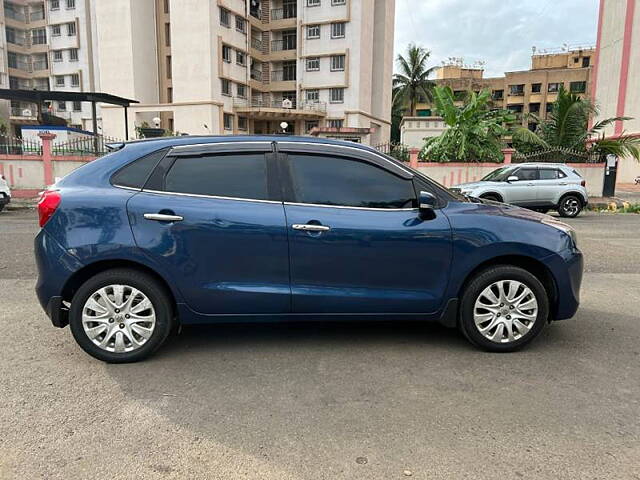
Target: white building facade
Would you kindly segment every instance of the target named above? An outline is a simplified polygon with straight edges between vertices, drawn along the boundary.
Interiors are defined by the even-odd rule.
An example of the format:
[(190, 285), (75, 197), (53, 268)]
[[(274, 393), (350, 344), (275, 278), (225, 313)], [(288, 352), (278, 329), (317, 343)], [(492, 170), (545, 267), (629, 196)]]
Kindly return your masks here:
[[(137, 100), (142, 103), (129, 109), (129, 139), (135, 136), (134, 127), (160, 119), (161, 127), (179, 133), (206, 134), (279, 133), (284, 122), (288, 133), (344, 138), (374, 145), (388, 141), (390, 129), (391, 89), (395, 0), (149, 0), (112, 0), (96, 4), (101, 83), (104, 92)], [(104, 130), (107, 135), (122, 136), (124, 119), (120, 108), (103, 106)]]

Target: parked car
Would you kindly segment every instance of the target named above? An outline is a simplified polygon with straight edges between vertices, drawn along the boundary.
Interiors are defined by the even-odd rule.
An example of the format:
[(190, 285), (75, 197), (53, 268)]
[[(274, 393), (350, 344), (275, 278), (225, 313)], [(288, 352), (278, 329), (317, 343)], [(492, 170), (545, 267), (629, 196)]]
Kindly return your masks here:
[(512, 351), (532, 341), (548, 321), (572, 318), (578, 307), (583, 261), (573, 228), (548, 216), (512, 206), (458, 196), (418, 172), (370, 148), (350, 143), (302, 137), (166, 137), (123, 144), (119, 150), (77, 169), (43, 193), (38, 205), (40, 230), (34, 242), (39, 275), (35, 292), (55, 327), (69, 325), (77, 343), (92, 356), (108, 362), (127, 362), (142, 359), (162, 345), (175, 326), (199, 323), (345, 319), (437, 321), (460, 329), (473, 344), (490, 351)]
[(562, 217), (576, 217), (588, 203), (588, 195), (586, 189), (586, 182), (575, 169), (564, 164), (534, 163), (524, 163), (506, 166), (493, 171), (477, 182), (467, 183), (454, 186), (453, 190), (462, 194), (474, 197), (517, 205), (545, 213), (550, 210), (557, 210)]
[(9, 185), (4, 176), (0, 176), (0, 211), (2, 211), (7, 204), (11, 202), (11, 193)]

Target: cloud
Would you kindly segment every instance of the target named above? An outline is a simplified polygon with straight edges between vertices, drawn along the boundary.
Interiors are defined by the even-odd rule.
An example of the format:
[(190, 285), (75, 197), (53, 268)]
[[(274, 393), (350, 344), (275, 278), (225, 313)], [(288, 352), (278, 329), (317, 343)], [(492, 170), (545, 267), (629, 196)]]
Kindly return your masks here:
[(407, 44), (415, 42), (431, 50), (431, 65), (438, 65), (449, 57), (462, 57), (466, 63), (485, 61), (485, 76), (501, 76), (506, 71), (527, 70), (530, 66), (531, 47), (546, 48), (557, 48), (566, 43), (570, 45), (595, 45), (598, 9), (598, 0), (396, 0), (396, 17), (395, 46), (396, 54), (405, 52)]

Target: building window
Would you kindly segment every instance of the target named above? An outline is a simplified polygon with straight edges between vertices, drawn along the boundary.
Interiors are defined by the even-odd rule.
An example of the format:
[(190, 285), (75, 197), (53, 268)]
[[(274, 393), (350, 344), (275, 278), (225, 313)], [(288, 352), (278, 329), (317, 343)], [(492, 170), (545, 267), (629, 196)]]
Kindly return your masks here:
[(69, 60), (73, 62), (77, 62), (78, 60), (78, 49), (74, 48), (70, 49), (69, 50)]
[(173, 91), (172, 87), (168, 87), (167, 90), (167, 103), (172, 103), (173, 101)]
[(60, 25), (52, 25), (51, 30), (51, 35), (54, 36), (60, 36), (61, 34), (61, 30)]
[(31, 31), (32, 37), (32, 43), (35, 44), (45, 44), (47, 43), (46, 36), (46, 31), (43, 27), (39, 29), (35, 29)]
[(504, 96), (504, 90), (493, 90), (492, 95), (492, 99), (495, 100), (503, 100)]
[(238, 50), (236, 52), (236, 62), (237, 64), (242, 66), (246, 66), (246, 57), (245, 53)]
[(70, 36), (76, 36), (76, 23), (68, 23), (67, 26), (67, 35)]
[(60, 0), (51, 0), (50, 3), (50, 10), (57, 10), (60, 8), (59, 1)]
[(552, 93), (557, 92), (558, 92), (562, 83), (549, 83), (548, 86), (548, 92)]
[(327, 126), (330, 128), (342, 128), (343, 126), (343, 120), (341, 119), (333, 119), (327, 121)]
[(346, 0), (331, 0), (331, 5), (334, 6), (344, 5), (346, 4)]
[(58, 102), (57, 101), (58, 111), (66, 111), (66, 102), (62, 101)]
[(307, 6), (310, 7), (316, 7), (321, 5), (321, 0), (307, 0)]
[(167, 22), (164, 25), (164, 30), (165, 46), (169, 47), (170, 45), (171, 47), (171, 33), (170, 24), (171, 23)]
[(540, 103), (530, 103), (529, 106), (529, 112), (532, 113), (536, 114), (539, 113), (540, 109)]
[(245, 131), (248, 129), (248, 121), (246, 117), (238, 117), (238, 130)]
[(66, 8), (69, 9), (75, 9), (76, 5), (75, 4), (75, 0), (66, 0)]
[(331, 56), (331, 71), (344, 71), (345, 69), (345, 55), (333, 55), (335, 56)]
[(230, 12), (226, 9), (222, 7), (220, 7), (220, 24), (228, 28), (230, 28)]
[(306, 90), (306, 101), (314, 103), (319, 102), (319, 90), (317, 89), (313, 89), (311, 90)]
[(332, 23), (331, 26), (331, 38), (344, 38), (345, 36), (345, 25), (347, 25), (343, 22), (339, 22), (341, 23)]
[(223, 45), (222, 48), (222, 56), (224, 61), (228, 63), (231, 63), (231, 47), (227, 46), (228, 45)]
[(510, 89), (509, 94), (515, 96), (520, 96), (524, 95), (524, 84), (518, 84), (516, 85), (510, 85), (509, 88)]
[(172, 58), (169, 54), (167, 57), (166, 55), (166, 77), (167, 79), (171, 79), (172, 77)]
[(246, 86), (243, 84), (237, 84), (236, 86), (237, 96), (241, 98), (246, 98)]
[(542, 84), (540, 83), (534, 83), (532, 84), (531, 85), (531, 93), (540, 93), (541, 91)]
[(77, 112), (81, 111), (82, 109), (82, 105), (80, 101), (73, 101), (73, 110)]
[(344, 101), (344, 88), (332, 88), (330, 91), (330, 102), (333, 103), (343, 103)]
[(71, 74), (71, 86), (74, 87), (79, 87), (80, 85), (80, 79), (79, 74)]
[(312, 129), (317, 127), (319, 126), (319, 122), (316, 120), (312, 120), (310, 121), (306, 121), (305, 124), (305, 131), (306, 133), (310, 133)]
[(224, 130), (232, 130), (233, 128), (233, 115), (225, 113), (223, 115)]
[(548, 102), (546, 105), (546, 110), (545, 108), (546, 113), (551, 113), (553, 111), (554, 103), (552, 102)]
[(306, 71), (319, 71), (320, 69), (320, 58), (318, 57), (310, 57), (306, 59)]
[(582, 62), (582, 67), (585, 68), (590, 66), (590, 58), (588, 55), (587, 57), (583, 57)]
[(320, 25), (309, 25), (311, 26), (307, 26), (307, 39), (319, 39), (320, 37), (321, 29)]
[(170, 12), (170, 0), (164, 0), (164, 12), (165, 14), (169, 14)]
[(246, 34), (246, 24), (245, 19), (238, 15), (236, 15), (235, 20), (236, 26), (236, 30), (238, 31)]
[(225, 79), (221, 79), (221, 83), (222, 93), (224, 95), (230, 96), (232, 94), (231, 91), (231, 84), (229, 80)]
[(585, 93), (586, 91), (586, 82), (584, 81), (577, 81), (573, 82), (570, 82), (570, 92), (573, 93)]
[(62, 50), (54, 50), (53, 53), (53, 61), (56, 62), (62, 62), (63, 60), (63, 55)]
[(59, 75), (55, 76), (55, 85), (58, 87), (64, 87), (65, 85), (65, 77), (62, 75)]

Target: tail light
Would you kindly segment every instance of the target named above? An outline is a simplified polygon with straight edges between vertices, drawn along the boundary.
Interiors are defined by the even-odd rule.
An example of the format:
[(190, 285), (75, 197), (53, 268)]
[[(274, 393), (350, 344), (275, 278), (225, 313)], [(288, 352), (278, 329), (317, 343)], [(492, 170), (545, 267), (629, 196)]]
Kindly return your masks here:
[(584, 187), (586, 187), (586, 180), (583, 179), (581, 182), (581, 186)]
[(39, 223), (40, 227), (44, 226), (54, 213), (58, 207), (61, 201), (61, 196), (59, 192), (54, 190), (46, 190), (41, 193), (41, 196), (37, 205), (39, 217)]

